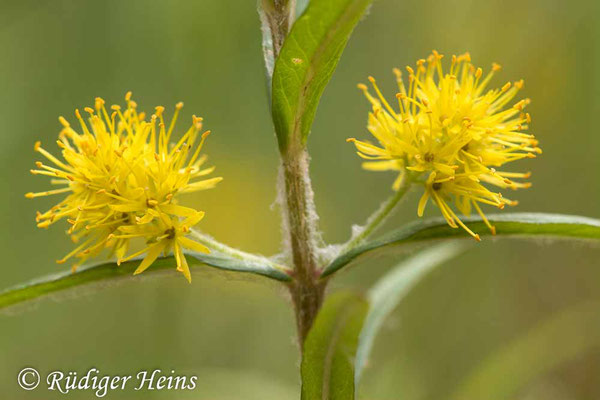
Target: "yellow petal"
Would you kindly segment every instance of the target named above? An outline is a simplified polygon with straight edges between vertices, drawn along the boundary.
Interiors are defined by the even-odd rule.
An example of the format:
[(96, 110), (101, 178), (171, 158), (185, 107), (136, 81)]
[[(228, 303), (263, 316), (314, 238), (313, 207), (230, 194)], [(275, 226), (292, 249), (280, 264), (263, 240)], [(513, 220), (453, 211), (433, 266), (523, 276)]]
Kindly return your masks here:
[(177, 238), (177, 240), (184, 248), (187, 248), (198, 252), (205, 253), (210, 253), (210, 249), (203, 245), (186, 237), (182, 236), (181, 236)]
[(122, 212), (131, 212), (142, 211), (146, 209), (146, 206), (141, 203), (133, 203), (129, 204), (114, 204), (116, 205), (110, 204), (109, 206), (112, 210)]
[(135, 269), (134, 275), (140, 274), (148, 268), (158, 257), (165, 247), (166, 244), (165, 241), (161, 241), (149, 247), (148, 248), (146, 256), (136, 270)]
[(185, 219), (182, 223), (184, 226), (191, 227), (197, 224), (203, 218), (205, 214), (203, 211), (198, 211), (200, 212), (196, 212), (196, 214)]
[(418, 216), (421, 217), (423, 216), (425, 208), (429, 198), (429, 194), (427, 190), (423, 193), (423, 194), (419, 201), (418, 206)]
[(199, 212), (192, 208), (172, 204), (160, 205), (160, 210), (166, 213), (182, 217), (194, 217)]

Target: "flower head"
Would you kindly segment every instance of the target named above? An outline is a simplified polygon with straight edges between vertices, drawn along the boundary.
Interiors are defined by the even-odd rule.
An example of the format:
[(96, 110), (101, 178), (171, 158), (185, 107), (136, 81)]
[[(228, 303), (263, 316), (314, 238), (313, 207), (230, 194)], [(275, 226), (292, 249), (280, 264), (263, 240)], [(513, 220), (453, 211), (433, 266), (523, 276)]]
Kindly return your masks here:
[[(102, 99), (96, 98), (95, 107), (83, 109), (89, 116), (86, 123), (78, 109), (74, 111), (82, 132), (78, 132), (62, 117), (58, 118), (63, 127), (56, 142), (62, 151), (62, 160), (48, 152), (37, 142), (33, 148), (50, 161), (50, 166), (38, 161), (32, 174), (51, 176), (51, 183), (60, 188), (42, 192), (25, 194), (29, 198), (58, 194), (67, 194), (64, 198), (49, 210), (36, 216), (37, 226), (43, 229), (64, 218), (70, 225), (67, 232), (79, 246), (57, 262), (61, 263), (76, 256), (82, 263), (107, 248), (120, 260), (148, 253), (136, 273), (142, 272), (161, 254), (173, 250), (178, 268), (190, 280), (189, 270), (181, 247), (207, 252), (205, 247), (185, 237), (190, 228), (201, 220), (205, 213), (177, 204), (177, 195), (214, 187), (222, 178), (204, 179), (214, 168), (202, 168), (206, 157), (199, 154), (209, 131), (201, 133), (202, 119), (194, 116), (192, 125), (176, 143), (171, 143), (172, 134), (182, 103), (177, 104), (173, 118), (167, 127), (163, 117), (164, 107), (157, 107), (149, 122), (145, 120), (145, 114), (137, 111), (137, 107), (129, 92), (126, 96), (127, 108), (122, 111), (120, 106), (112, 105), (110, 115)], [(125, 258), (131, 239), (137, 237), (145, 238), (149, 246), (143, 250)]]
[(408, 67), (408, 88), (404, 83), (400, 70), (394, 69), (399, 90), (396, 94), (398, 109), (394, 109), (384, 97), (373, 78), (369, 78), (375, 92), (374, 97), (365, 84), (358, 85), (372, 105), (368, 120), (368, 130), (379, 141), (377, 145), (353, 139), (347, 139), (355, 144), (359, 156), (367, 160), (362, 166), (369, 170), (395, 170), (401, 172), (393, 186), (397, 191), (403, 179), (408, 178), (423, 185), (425, 190), (418, 207), (418, 215), (422, 216), (429, 198), (433, 200), (450, 226), (463, 228), (479, 241), (479, 236), (470, 230), (460, 219), (450, 205), (451, 201), (462, 214), (468, 215), (474, 208), (494, 234), (495, 230), (486, 218), (479, 204), (487, 204), (501, 208), (518, 204), (489, 189), (486, 185), (514, 189), (530, 187), (530, 183), (516, 180), (530, 177), (530, 173), (505, 172), (495, 169), (507, 163), (524, 158), (534, 158), (542, 151), (533, 135), (525, 133), (531, 120), (530, 115), (523, 110), (531, 101), (524, 99), (509, 105), (523, 85), (523, 81), (509, 82), (498, 89), (485, 89), (501, 66), (493, 64), (490, 72), (484, 76), (482, 69), (472, 66), (469, 53), (452, 57), (449, 72), (444, 72), (441, 53), (434, 51), (429, 57), (418, 61), (415, 69)]

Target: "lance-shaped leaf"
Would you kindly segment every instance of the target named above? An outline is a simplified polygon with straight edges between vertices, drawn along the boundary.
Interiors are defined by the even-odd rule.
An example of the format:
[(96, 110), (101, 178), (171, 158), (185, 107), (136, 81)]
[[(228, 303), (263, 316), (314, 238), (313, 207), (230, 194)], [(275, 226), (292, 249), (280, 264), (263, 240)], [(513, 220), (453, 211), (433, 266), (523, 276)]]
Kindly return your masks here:
[[(600, 220), (578, 216), (537, 213), (515, 213), (511, 214), (501, 214), (488, 216), (489, 221), (496, 227), (496, 237), (550, 238), (574, 240), (600, 240)], [(462, 229), (451, 228), (441, 217), (409, 224), (378, 239), (364, 243), (340, 255), (324, 269), (322, 277), (328, 276), (345, 266), (360, 256), (394, 248), (435, 240), (454, 238), (462, 238), (473, 240), (469, 234)], [(480, 217), (470, 217), (462, 219), (472, 230), (482, 236), (492, 236), (489, 230)]]
[(317, 317), (304, 344), (303, 357), (301, 366), (302, 380), (302, 400), (353, 400), (355, 395), (354, 374), (354, 362), (358, 341), (359, 334), (368, 308), (368, 302), (360, 295), (353, 292), (339, 292), (329, 297)]
[(600, 348), (600, 302), (592, 302), (581, 304), (565, 309), (535, 326), (489, 355), (459, 386), (455, 393), (447, 398), (455, 400), (472, 399), (501, 400), (514, 399), (517, 392), (530, 382), (559, 366), (584, 355), (597, 352)]
[(366, 364), (376, 336), (385, 320), (389, 315), (421, 280), (430, 272), (448, 260), (457, 256), (465, 250), (468, 244), (454, 241), (440, 244), (420, 252), (413, 256), (403, 261), (382, 277), (368, 292), (369, 310), (360, 334), (355, 367), (355, 381), (357, 386), (363, 369)]
[(297, 19), (284, 43), (275, 64), (272, 82), (272, 115), (280, 150), (284, 154), (290, 145), (303, 146), (309, 133), (321, 95), (335, 68), (350, 35), (355, 26), (372, 0), (311, 0), (303, 14)]
[[(175, 274), (180, 274), (175, 271), (176, 262), (173, 256), (156, 259), (150, 268), (140, 275), (134, 277), (133, 273), (141, 261), (135, 260), (124, 262), (119, 266), (113, 262), (81, 267), (74, 273), (64, 272), (37, 279), (0, 292), (0, 310), (16, 304), (73, 289), (92, 285), (100, 286), (109, 281), (115, 281), (125, 279), (140, 279), (160, 272), (171, 271)], [(284, 269), (279, 269), (267, 260), (263, 263), (238, 259), (215, 252), (208, 254), (186, 252), (186, 257), (190, 266), (209, 266), (224, 270), (256, 274), (282, 281), (287, 281), (291, 278)]]

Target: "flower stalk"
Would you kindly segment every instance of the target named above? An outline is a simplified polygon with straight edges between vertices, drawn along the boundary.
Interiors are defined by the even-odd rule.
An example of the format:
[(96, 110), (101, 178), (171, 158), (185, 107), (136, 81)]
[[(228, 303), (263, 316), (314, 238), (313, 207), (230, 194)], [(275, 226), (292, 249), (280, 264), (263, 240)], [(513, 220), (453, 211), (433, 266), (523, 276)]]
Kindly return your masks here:
[(405, 174), (400, 182), (400, 184), (397, 191), (391, 196), (368, 218), (366, 223), (358, 234), (354, 235), (347, 243), (343, 245), (339, 253), (342, 254), (350, 250), (359, 245), (380, 227), (394, 211), (396, 206), (400, 202), (411, 187), (412, 181), (409, 174)]

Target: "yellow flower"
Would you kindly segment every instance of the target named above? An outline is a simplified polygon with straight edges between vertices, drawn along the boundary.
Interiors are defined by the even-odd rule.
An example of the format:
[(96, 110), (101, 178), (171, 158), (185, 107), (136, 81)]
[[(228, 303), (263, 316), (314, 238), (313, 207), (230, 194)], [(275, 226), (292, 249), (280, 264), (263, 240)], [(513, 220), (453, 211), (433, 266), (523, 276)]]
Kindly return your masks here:
[[(149, 121), (145, 121), (145, 113), (137, 113), (137, 106), (128, 92), (126, 96), (127, 107), (123, 112), (118, 105), (113, 105), (109, 114), (102, 99), (96, 98), (95, 107), (83, 109), (90, 115), (86, 124), (78, 109), (75, 113), (81, 128), (80, 134), (61, 116), (59, 120), (63, 126), (57, 144), (62, 150), (62, 160), (47, 152), (38, 141), (33, 148), (50, 161), (50, 166), (37, 161), (33, 174), (50, 176), (52, 184), (60, 188), (42, 192), (25, 194), (29, 198), (58, 194), (66, 194), (65, 198), (45, 213), (37, 213), (38, 227), (45, 228), (65, 217), (70, 226), (67, 232), (75, 243), (82, 242), (77, 247), (57, 262), (61, 263), (75, 256), (82, 262), (98, 254), (106, 248), (119, 259), (124, 258), (133, 237), (145, 237), (149, 242), (168, 243), (161, 250), (166, 253), (172, 247), (175, 253), (178, 268), (190, 279), (180, 247), (194, 248), (186, 237), (179, 245), (179, 237), (202, 218), (203, 213), (177, 204), (176, 195), (214, 187), (222, 178), (203, 179), (215, 168), (201, 168), (206, 159), (200, 152), (209, 131), (200, 134), (203, 119), (194, 116), (192, 125), (176, 144), (170, 143), (177, 116), (183, 104), (177, 104), (174, 116), (167, 129), (163, 116), (164, 108), (158, 106)], [(164, 236), (172, 228), (177, 241), (164, 241)], [(157, 258), (146, 257), (144, 270)], [(123, 231), (133, 227), (137, 229), (123, 235)], [(197, 243), (196, 249), (208, 250)], [(147, 247), (148, 256), (155, 254)], [(187, 218), (180, 226), (179, 218)]]
[(507, 84), (498, 89), (485, 89), (500, 66), (494, 63), (490, 72), (484, 77), (482, 69), (473, 67), (469, 53), (452, 57), (449, 72), (444, 73), (441, 54), (434, 50), (427, 60), (421, 59), (416, 64), (416, 71), (408, 66), (408, 89), (404, 84), (401, 71), (394, 69), (398, 85), (398, 112), (387, 102), (373, 78), (369, 77), (377, 96), (372, 96), (365, 84), (358, 85), (372, 105), (368, 120), (368, 130), (378, 140), (379, 146), (351, 138), (361, 157), (369, 161), (363, 163), (364, 168), (370, 170), (395, 170), (401, 172), (393, 186), (396, 191), (408, 173), (410, 180), (422, 184), (425, 190), (418, 207), (418, 215), (422, 216), (429, 197), (438, 206), (449, 225), (455, 228), (459, 225), (479, 241), (479, 235), (470, 230), (449, 206), (450, 201), (463, 215), (469, 215), (473, 207), (494, 234), (495, 230), (486, 218), (478, 203), (493, 205), (501, 209), (506, 205), (516, 205), (517, 202), (504, 198), (501, 193), (491, 191), (484, 184), (513, 189), (530, 187), (531, 183), (514, 181), (520, 178), (528, 178), (531, 174), (500, 171), (495, 169), (507, 163), (524, 158), (533, 158), (542, 151), (533, 135), (525, 133), (532, 118), (522, 110), (531, 102), (528, 98), (507, 106), (523, 86), (523, 80)]
[[(136, 237), (143, 237), (147, 239), (147, 247), (118, 261), (118, 264), (132, 258), (146, 253), (145, 257), (134, 273), (139, 274), (148, 268), (158, 257), (162, 253), (167, 253), (172, 250), (175, 256), (178, 271), (182, 272), (187, 280), (191, 282), (191, 277), (188, 265), (183, 252), (184, 248), (200, 252), (208, 253), (209, 249), (203, 245), (190, 239), (185, 236), (192, 226), (196, 225), (203, 217), (205, 213), (175, 205), (167, 205), (162, 208), (167, 212), (158, 213), (156, 223), (152, 224), (143, 224), (123, 225), (118, 228), (119, 234), (111, 234), (111, 239), (128, 239)], [(168, 216), (169, 212), (178, 215), (188, 215), (182, 222), (176, 217)]]

